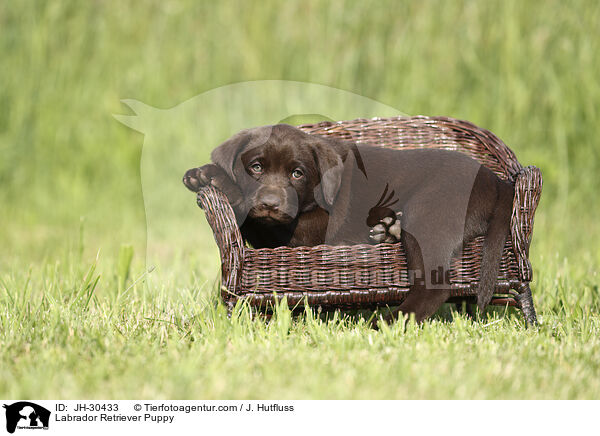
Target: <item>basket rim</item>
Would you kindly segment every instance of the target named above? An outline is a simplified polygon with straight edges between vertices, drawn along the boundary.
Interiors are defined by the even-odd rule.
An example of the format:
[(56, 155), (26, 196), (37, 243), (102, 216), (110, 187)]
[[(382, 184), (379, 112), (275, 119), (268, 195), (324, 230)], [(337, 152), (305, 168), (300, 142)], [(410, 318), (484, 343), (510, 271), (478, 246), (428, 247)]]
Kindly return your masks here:
[[(509, 147), (494, 133), (467, 120), (445, 116), (407, 115), (399, 115), (387, 117), (357, 118), (349, 120), (330, 121), (326, 120), (315, 123), (307, 123), (294, 126), (310, 134), (321, 136), (329, 136), (334, 129), (341, 127), (349, 131), (355, 131), (358, 135), (369, 126), (378, 125), (391, 128), (398, 126), (397, 122), (418, 122), (423, 124), (411, 126), (415, 128), (422, 128), (427, 127), (432, 130), (445, 128), (455, 131), (467, 132), (474, 137), (485, 150), (490, 153), (502, 168), (501, 174), (514, 184), (518, 175), (524, 168), (517, 158), (513, 150)], [(350, 139), (358, 144), (377, 146), (371, 142), (358, 139)], [(463, 143), (456, 141), (457, 151), (461, 153), (464, 148)], [(308, 131), (312, 129), (320, 129), (325, 129), (324, 134)]]

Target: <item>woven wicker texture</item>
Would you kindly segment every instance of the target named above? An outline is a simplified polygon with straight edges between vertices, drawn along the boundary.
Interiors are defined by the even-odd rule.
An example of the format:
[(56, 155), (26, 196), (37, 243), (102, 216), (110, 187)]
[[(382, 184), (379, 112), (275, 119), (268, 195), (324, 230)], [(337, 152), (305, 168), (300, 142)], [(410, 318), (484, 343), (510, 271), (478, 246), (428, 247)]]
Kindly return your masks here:
[[(410, 283), (405, 254), (401, 243), (370, 245), (301, 247), (295, 248), (255, 249), (244, 246), (233, 212), (224, 195), (209, 186), (198, 193), (198, 203), (205, 211), (221, 253), (222, 269), (223, 299), (230, 307), (241, 297), (254, 306), (265, 307), (275, 299), (285, 296), (291, 306), (318, 305), (327, 308), (367, 308), (401, 303)], [(493, 134), (468, 122), (449, 118), (417, 116), (350, 120), (298, 126), (309, 134), (338, 137), (358, 143), (395, 148), (438, 148), (456, 151), (467, 154), (495, 172), (498, 176), (515, 184), (515, 192), (510, 235), (505, 246), (498, 280), (497, 295), (491, 303), (531, 307), (525, 318), (532, 323), (536, 320), (528, 284), (532, 278), (532, 269), (528, 258), (533, 226), (533, 218), (541, 194), (542, 180), (540, 170), (534, 167), (523, 168), (511, 150)], [(475, 297), (481, 263), (483, 237), (478, 237), (465, 248), (461, 256), (454, 260), (451, 273), (452, 295), (460, 300)]]

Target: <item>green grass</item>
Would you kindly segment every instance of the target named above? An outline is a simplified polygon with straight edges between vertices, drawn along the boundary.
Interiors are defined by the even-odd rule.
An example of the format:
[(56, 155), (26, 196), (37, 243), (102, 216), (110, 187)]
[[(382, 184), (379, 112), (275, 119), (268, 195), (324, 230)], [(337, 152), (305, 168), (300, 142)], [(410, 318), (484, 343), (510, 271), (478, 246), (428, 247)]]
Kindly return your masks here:
[[(452, 2), (347, 2), (343, 5), (323, 1), (222, 3), (159, 0), (147, 2), (6, 2), (0, 5), (0, 348), (0, 398), (136, 398), (600, 398), (599, 296), (600, 233), (599, 216), (600, 158), (597, 135), (600, 110), (599, 3), (589, 0), (538, 3), (526, 1)], [(533, 294), (542, 325), (526, 330), (517, 310), (491, 310), (487, 319), (475, 323), (445, 309), (429, 323), (373, 331), (361, 320), (342, 313), (323, 319), (308, 313), (294, 319), (281, 307), (272, 322), (251, 318), (244, 307), (230, 320), (216, 298), (219, 257), (205, 219), (178, 182), (163, 210), (189, 211), (189, 222), (197, 221), (192, 233), (165, 212), (152, 243), (160, 247), (146, 260), (146, 216), (140, 162), (144, 136), (118, 123), (111, 114), (129, 113), (119, 100), (130, 97), (159, 108), (169, 108), (209, 90), (240, 81), (278, 79), (321, 84), (354, 92), (411, 114), (443, 115), (466, 119), (494, 132), (514, 150), (522, 163), (541, 167), (545, 187), (536, 217), (531, 259), (534, 269)], [(202, 163), (216, 143), (201, 143), (189, 166)], [(212, 126), (216, 132), (227, 131), (227, 113)]]
[(157, 271), (139, 274), (120, 290), (117, 264), (113, 274), (100, 275), (93, 269), (66, 263), (46, 263), (43, 268), (2, 277), (0, 305), (2, 360), (0, 367), (0, 393), (8, 398), (121, 398), (125, 397), (170, 398), (474, 398), (597, 398), (600, 391), (600, 322), (597, 299), (567, 304), (562, 292), (572, 285), (559, 279), (545, 286), (555, 286), (558, 294), (541, 306), (542, 326), (526, 329), (518, 311), (500, 309), (489, 313), (487, 319), (477, 322), (448, 311), (421, 325), (398, 323), (374, 332), (363, 318), (337, 313), (318, 316), (310, 310), (294, 318), (283, 304), (269, 322), (252, 316), (247, 307), (239, 306), (229, 320), (223, 305), (219, 304), (212, 286), (201, 283), (205, 279), (185, 269), (166, 277)]

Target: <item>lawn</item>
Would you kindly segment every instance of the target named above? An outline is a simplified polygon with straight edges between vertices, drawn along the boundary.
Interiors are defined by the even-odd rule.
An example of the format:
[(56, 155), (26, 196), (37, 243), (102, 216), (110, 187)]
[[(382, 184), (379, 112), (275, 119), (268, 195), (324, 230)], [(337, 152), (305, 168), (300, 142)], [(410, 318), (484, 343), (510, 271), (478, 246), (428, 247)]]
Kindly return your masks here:
[[(0, 384), (1, 398), (157, 398), (514, 399), (600, 398), (600, 295), (598, 290), (600, 154), (597, 137), (600, 108), (600, 37), (595, 27), (600, 20), (600, 5), (593, 1), (535, 3), (526, 1), (454, 2), (285, 2), (204, 3), (181, 1), (119, 2), (23, 2), (0, 5)], [(135, 99), (165, 110), (224, 85), (265, 79), (304, 82), (350, 91), (408, 114), (442, 115), (469, 120), (494, 132), (514, 150), (522, 164), (541, 167), (545, 185), (536, 219), (530, 256), (535, 271), (532, 290), (541, 325), (527, 329), (518, 310), (497, 308), (475, 322), (446, 307), (423, 325), (398, 323), (375, 332), (363, 318), (346, 313), (320, 314), (308, 311), (294, 318), (283, 304), (269, 323), (240, 306), (230, 319), (218, 299), (219, 257), (209, 229), (192, 196), (178, 181), (158, 196), (149, 196), (145, 179), (165, 187), (172, 183), (140, 165), (150, 138), (117, 122), (112, 114), (133, 114), (120, 100)], [(206, 141), (173, 156), (174, 175), (205, 162), (216, 142)], [(231, 112), (213, 108), (209, 135), (218, 137), (231, 125)], [(190, 120), (175, 130), (186, 137)], [(174, 140), (168, 131), (161, 138)]]

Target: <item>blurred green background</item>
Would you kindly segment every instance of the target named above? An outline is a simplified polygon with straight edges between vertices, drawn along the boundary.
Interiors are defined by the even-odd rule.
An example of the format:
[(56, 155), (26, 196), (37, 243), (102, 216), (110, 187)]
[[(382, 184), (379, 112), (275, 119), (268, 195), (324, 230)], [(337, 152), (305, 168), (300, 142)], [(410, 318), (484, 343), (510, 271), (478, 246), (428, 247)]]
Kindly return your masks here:
[(85, 220), (90, 250), (127, 241), (144, 248), (144, 214), (139, 169), (143, 136), (115, 121), (111, 114), (128, 113), (119, 99), (134, 98), (160, 108), (169, 108), (209, 89), (241, 81), (279, 79), (311, 82), (348, 90), (392, 106), (408, 114), (442, 115), (466, 119), (492, 131), (513, 148), (524, 165), (535, 164), (542, 169), (545, 184), (534, 237), (547, 236), (546, 255), (592, 256), (598, 261), (597, 192), (599, 177), (598, 117), (600, 113), (600, 51), (597, 25), (600, 20), (600, 8), (595, 1), (556, 2), (501, 1), (479, 2), (239, 2), (149, 1), (145, 3), (108, 1), (79, 2), (75, 1), (47, 2), (3, 2), (0, 8), (0, 202), (0, 242), (5, 255), (39, 256), (77, 238), (80, 218)]
[[(598, 296), (600, 152), (598, 129), (600, 113), (600, 4), (596, 1), (368, 1), (213, 2), (183, 1), (25, 1), (0, 3), (0, 264), (2, 347), (5, 352), (0, 370), (0, 391), (15, 397), (43, 395), (142, 396), (235, 396), (328, 397), (322, 386), (331, 384), (335, 397), (576, 397), (595, 397), (599, 391), (597, 330)], [(311, 343), (301, 322), (288, 339), (288, 321), (273, 341), (262, 323), (239, 324), (204, 309), (198, 301), (209, 291), (218, 272), (216, 248), (191, 194), (186, 197), (188, 210), (198, 218), (204, 244), (174, 251), (170, 235), (164, 235), (169, 255), (155, 281), (144, 288), (132, 284), (141, 277), (147, 232), (140, 166), (144, 136), (116, 121), (112, 114), (132, 114), (119, 100), (135, 99), (165, 110), (206, 91), (237, 82), (269, 79), (309, 82), (346, 90), (378, 101), (410, 115), (440, 115), (466, 119), (495, 133), (515, 151), (522, 164), (541, 167), (545, 185), (536, 218), (531, 255), (534, 270), (533, 297), (547, 329), (539, 333), (523, 330), (518, 318), (507, 318), (494, 334), (460, 319), (448, 328), (434, 323), (427, 343), (417, 330), (374, 333), (363, 325), (360, 336), (353, 335), (354, 325), (322, 329), (320, 339)], [(299, 379), (290, 391), (275, 378), (265, 385), (264, 373), (285, 376), (282, 365), (307, 376), (313, 385)], [(331, 373), (312, 371), (317, 363), (295, 368), (302, 362), (318, 362), (324, 356), (332, 362)], [(225, 362), (240, 379), (228, 384), (218, 376)], [(389, 383), (386, 368), (404, 380), (396, 392)], [(105, 359), (95, 366), (80, 358), (80, 353)], [(163, 384), (151, 384), (155, 373), (164, 374)], [(503, 381), (496, 391), (490, 385), (491, 376)], [(202, 365), (213, 365), (213, 373), (197, 372)], [(148, 342), (157, 361), (146, 360)], [(388, 354), (392, 342), (405, 353)], [(459, 372), (464, 377), (449, 384), (448, 377)], [(202, 144), (202, 157), (216, 144)], [(47, 380), (46, 391), (39, 391), (39, 379)], [(226, 357), (236, 352), (240, 365)], [(423, 383), (416, 374), (431, 374)], [(265, 341), (253, 342), (255, 333)]]

